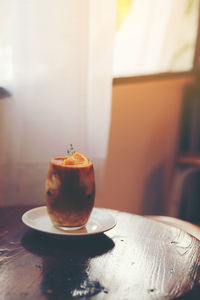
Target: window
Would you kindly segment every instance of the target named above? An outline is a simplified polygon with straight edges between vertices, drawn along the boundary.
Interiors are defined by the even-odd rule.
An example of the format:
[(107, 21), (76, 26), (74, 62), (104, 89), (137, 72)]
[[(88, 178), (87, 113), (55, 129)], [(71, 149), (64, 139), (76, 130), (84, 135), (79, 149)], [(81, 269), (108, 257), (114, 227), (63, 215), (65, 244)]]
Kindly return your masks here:
[(197, 34), (198, 26), (199, 0), (169, 0), (165, 1), (155, 0), (117, 0), (117, 26), (115, 39), (113, 77), (122, 77), (168, 72), (190, 71), (193, 67), (193, 63)]

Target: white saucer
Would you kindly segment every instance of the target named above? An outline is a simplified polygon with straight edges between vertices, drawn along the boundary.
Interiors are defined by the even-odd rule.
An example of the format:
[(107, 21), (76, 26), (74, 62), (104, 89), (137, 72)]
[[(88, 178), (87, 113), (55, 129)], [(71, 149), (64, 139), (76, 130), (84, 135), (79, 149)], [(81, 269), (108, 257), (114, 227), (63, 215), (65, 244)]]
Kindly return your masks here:
[(39, 231), (51, 234), (69, 236), (84, 236), (96, 234), (104, 232), (109, 230), (113, 228), (116, 224), (114, 217), (108, 213), (106, 209), (100, 208), (94, 208), (87, 223), (85, 227), (77, 230), (62, 230), (55, 227), (52, 223), (48, 215), (47, 211), (46, 206), (34, 208), (28, 211), (23, 214), (22, 219), (23, 223), (29, 227)]

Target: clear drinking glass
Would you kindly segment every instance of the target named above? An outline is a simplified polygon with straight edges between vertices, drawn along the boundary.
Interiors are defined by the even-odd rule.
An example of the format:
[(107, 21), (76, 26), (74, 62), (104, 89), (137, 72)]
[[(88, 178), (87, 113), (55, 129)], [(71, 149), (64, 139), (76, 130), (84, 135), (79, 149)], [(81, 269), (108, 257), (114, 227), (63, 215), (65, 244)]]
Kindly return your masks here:
[(95, 181), (93, 165), (92, 161), (88, 158), (86, 163), (86, 161), (68, 165), (64, 163), (67, 156), (59, 156), (50, 160), (46, 181), (45, 189), (47, 210), (52, 222), (55, 226), (65, 230), (74, 230), (83, 227), (87, 222), (94, 205), (95, 193)]

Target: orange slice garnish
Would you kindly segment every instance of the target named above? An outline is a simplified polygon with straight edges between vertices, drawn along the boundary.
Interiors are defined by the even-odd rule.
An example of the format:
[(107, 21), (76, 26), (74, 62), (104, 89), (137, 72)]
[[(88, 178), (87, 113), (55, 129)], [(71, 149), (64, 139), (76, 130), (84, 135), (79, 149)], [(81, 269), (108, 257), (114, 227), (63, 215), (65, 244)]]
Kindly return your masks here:
[(82, 154), (78, 152), (76, 152), (71, 156), (70, 156), (65, 159), (64, 159), (63, 163), (66, 165), (72, 165), (87, 164), (88, 162), (88, 161), (87, 157)]

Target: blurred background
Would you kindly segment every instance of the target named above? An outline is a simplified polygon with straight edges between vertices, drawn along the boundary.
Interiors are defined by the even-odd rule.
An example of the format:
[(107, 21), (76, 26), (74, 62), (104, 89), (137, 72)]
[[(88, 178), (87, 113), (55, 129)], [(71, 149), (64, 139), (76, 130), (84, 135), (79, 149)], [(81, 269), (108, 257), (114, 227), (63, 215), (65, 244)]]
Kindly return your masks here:
[(0, 206), (29, 204), (44, 205), (44, 185), (49, 161), (51, 157), (65, 154), (69, 144), (92, 159), (94, 163), (96, 180), (96, 206), (116, 209), (139, 214), (158, 214), (174, 216), (200, 223), (200, 103), (200, 33), (199, 0), (100, 0), (0, 0), (0, 7), (0, 199)]

